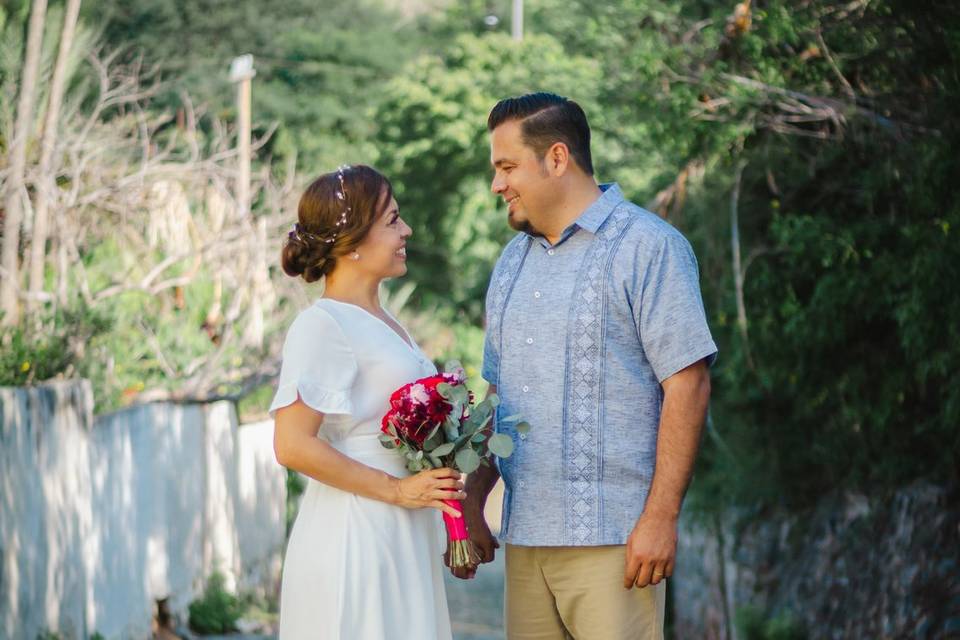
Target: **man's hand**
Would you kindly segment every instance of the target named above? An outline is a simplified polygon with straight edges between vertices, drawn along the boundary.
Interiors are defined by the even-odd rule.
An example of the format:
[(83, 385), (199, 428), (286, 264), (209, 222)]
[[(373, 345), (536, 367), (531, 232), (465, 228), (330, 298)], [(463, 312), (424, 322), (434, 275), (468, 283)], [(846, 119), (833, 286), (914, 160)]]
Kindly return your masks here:
[(677, 544), (677, 524), (683, 497), (691, 476), (710, 394), (710, 381), (705, 359), (684, 368), (661, 382), (664, 393), (658, 437), (655, 469), (648, 497), (643, 511), (628, 539), (623, 587), (655, 585), (673, 574)]
[[(483, 509), (475, 503), (471, 504), (464, 500), (464, 514), (470, 539), (479, 555), (480, 563), (487, 563), (493, 561), (495, 556), (495, 551), (499, 546), (499, 542), (492, 534), (483, 516)], [(478, 566), (469, 566), (465, 567), (451, 568), (451, 573), (456, 577), (462, 579), (471, 579), (475, 576)], [(444, 562), (449, 568), (449, 548), (444, 555)]]
[(651, 514), (645, 513), (640, 516), (627, 541), (625, 571), (623, 582), (624, 588), (629, 589), (635, 585), (642, 588), (649, 584), (656, 585), (663, 579), (668, 578), (673, 575), (677, 544), (677, 519), (666, 515)]

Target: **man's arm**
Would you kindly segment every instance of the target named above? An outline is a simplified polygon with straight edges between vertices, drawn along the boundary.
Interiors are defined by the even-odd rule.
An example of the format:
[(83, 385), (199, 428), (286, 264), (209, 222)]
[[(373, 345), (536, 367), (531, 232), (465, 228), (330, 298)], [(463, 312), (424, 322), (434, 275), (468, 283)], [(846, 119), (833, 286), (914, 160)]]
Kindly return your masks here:
[[(479, 554), (481, 563), (485, 563), (493, 561), (495, 554), (495, 549), (499, 548), (499, 542), (492, 534), (484, 517), (484, 508), (488, 495), (499, 478), (499, 474), (495, 466), (492, 462), (489, 466), (482, 465), (476, 470), (468, 475), (465, 486), (466, 498), (462, 501), (465, 520), (468, 528), (469, 536)], [(477, 567), (463, 567), (450, 570), (457, 578), (468, 579), (475, 577)], [(487, 395), (496, 393), (497, 385), (490, 385)]]
[(628, 539), (624, 583), (624, 588), (643, 587), (657, 582), (673, 574), (677, 545), (677, 525), (683, 498), (691, 478), (710, 395), (710, 380), (706, 362), (702, 360), (669, 377), (662, 382), (664, 397), (659, 428), (654, 476), (645, 507)]

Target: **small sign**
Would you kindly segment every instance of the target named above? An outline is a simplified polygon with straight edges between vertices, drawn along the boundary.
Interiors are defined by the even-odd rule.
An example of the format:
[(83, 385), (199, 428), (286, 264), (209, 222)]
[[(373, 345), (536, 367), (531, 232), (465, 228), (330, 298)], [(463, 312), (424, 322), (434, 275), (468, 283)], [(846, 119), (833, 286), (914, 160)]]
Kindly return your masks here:
[(252, 54), (245, 54), (233, 59), (230, 68), (230, 82), (236, 82), (249, 79), (255, 76), (256, 72), (253, 66), (253, 58)]

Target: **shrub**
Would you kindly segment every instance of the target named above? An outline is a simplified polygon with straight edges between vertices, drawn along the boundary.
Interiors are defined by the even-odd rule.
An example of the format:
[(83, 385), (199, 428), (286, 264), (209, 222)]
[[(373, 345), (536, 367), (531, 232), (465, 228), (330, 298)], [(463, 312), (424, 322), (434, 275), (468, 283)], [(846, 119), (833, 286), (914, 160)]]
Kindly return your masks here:
[(236, 623), (244, 611), (238, 597), (228, 592), (225, 588), (225, 578), (220, 572), (214, 572), (209, 578), (201, 598), (190, 603), (189, 608), (189, 627), (199, 633), (223, 633), (236, 630)]

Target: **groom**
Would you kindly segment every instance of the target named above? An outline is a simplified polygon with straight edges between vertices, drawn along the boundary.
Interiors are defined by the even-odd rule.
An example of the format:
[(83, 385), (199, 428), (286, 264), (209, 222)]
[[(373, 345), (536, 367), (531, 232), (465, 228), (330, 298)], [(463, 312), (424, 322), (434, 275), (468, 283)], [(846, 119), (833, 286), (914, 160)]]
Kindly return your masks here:
[[(521, 232), (506, 246), (495, 267), (487, 294), (487, 330), (482, 374), (502, 399), (501, 415), (520, 414), (532, 425), (527, 435), (499, 427), (514, 438), (516, 453), (498, 464), (505, 483), (501, 537), (506, 543), (506, 627), (510, 640), (572, 637), (579, 639), (662, 638), (666, 582), (674, 570), (679, 512), (694, 464), (710, 392), (708, 368), (718, 352), (708, 329), (699, 288), (697, 263), (688, 241), (668, 223), (626, 200), (616, 184), (598, 185), (593, 177), (588, 120), (577, 102), (545, 92), (499, 101), (488, 117), (494, 175), (491, 189), (507, 203), (509, 225)], [(469, 478), (464, 513), (483, 562), (490, 562), (499, 546), (483, 519), (483, 505), (497, 477), (497, 469), (482, 467)], [(458, 570), (457, 577), (472, 578), (474, 570)]]

